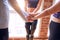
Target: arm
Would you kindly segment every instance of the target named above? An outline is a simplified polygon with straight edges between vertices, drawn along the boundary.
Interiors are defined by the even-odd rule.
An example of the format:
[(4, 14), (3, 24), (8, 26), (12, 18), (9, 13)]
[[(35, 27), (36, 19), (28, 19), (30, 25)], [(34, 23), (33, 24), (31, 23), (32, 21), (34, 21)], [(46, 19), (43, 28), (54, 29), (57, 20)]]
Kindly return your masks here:
[(8, 1), (15, 10), (16, 11), (17, 11), (20, 16), (26, 21), (25, 17), (21, 11), (21, 10), (16, 0), (8, 0)]
[(37, 6), (33, 12), (34, 13), (36, 13), (40, 8), (41, 4), (43, 0), (39, 0), (38, 4), (37, 5)]
[(27, 8), (28, 0), (25, 0), (25, 4), (24, 9), (27, 15), (28, 14), (27, 16), (26, 17), (30, 15), (27, 13), (29, 13), (27, 10)]
[(36, 19), (46, 16), (53, 14), (57, 12), (60, 12), (60, 2), (59, 2), (55, 4), (51, 6), (51, 7), (46, 9), (39, 14), (34, 17), (34, 19)]
[(25, 4), (24, 8), (27, 13), (27, 8), (28, 0), (25, 0)]

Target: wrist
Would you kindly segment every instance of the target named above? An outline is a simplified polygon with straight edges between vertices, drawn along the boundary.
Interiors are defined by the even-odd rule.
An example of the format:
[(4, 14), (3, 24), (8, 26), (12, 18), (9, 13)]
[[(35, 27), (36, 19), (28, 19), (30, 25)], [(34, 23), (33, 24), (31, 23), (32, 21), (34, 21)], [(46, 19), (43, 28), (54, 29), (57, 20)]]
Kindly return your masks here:
[(37, 16), (33, 16), (36, 18), (37, 18)]

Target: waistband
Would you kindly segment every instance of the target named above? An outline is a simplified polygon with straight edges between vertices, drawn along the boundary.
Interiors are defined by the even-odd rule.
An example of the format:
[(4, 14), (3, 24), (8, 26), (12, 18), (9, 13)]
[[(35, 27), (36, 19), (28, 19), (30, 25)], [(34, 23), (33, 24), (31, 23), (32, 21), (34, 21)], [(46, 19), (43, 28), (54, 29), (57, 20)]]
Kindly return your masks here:
[(56, 18), (57, 17), (52, 17), (51, 20), (55, 22), (60, 23), (60, 19)]

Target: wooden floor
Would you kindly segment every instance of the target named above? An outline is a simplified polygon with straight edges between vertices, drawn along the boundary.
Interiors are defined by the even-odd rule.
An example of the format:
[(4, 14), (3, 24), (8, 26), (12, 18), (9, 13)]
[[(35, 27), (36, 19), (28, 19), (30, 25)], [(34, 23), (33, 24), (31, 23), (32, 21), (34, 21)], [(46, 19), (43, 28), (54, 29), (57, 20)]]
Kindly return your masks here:
[[(9, 40), (26, 40), (26, 38), (9, 38)], [(43, 38), (45, 39), (41, 38), (35, 38), (32, 40), (49, 40), (47, 39)]]

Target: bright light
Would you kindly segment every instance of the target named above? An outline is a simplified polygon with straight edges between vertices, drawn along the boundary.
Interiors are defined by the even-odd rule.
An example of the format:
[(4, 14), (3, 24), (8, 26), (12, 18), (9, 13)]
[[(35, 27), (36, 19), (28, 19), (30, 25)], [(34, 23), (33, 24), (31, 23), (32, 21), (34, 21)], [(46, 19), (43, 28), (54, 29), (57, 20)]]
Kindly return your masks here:
[(17, 0), (18, 3), (21, 9), (24, 10), (24, 0)]
[[(8, 13), (10, 14), (9, 20), (10, 18), (9, 23), (9, 37), (25, 37), (26, 35), (25, 23), (23, 19), (16, 13), (18, 12), (13, 11), (13, 14), (12, 12)], [(24, 10), (24, 0), (17, 0), (18, 3), (22, 10)], [(35, 35), (36, 38), (38, 35), (39, 30), (38, 32), (39, 28), (38, 26), (34, 35)], [(10, 7), (8, 7), (12, 9), (11, 10), (13, 9)]]

